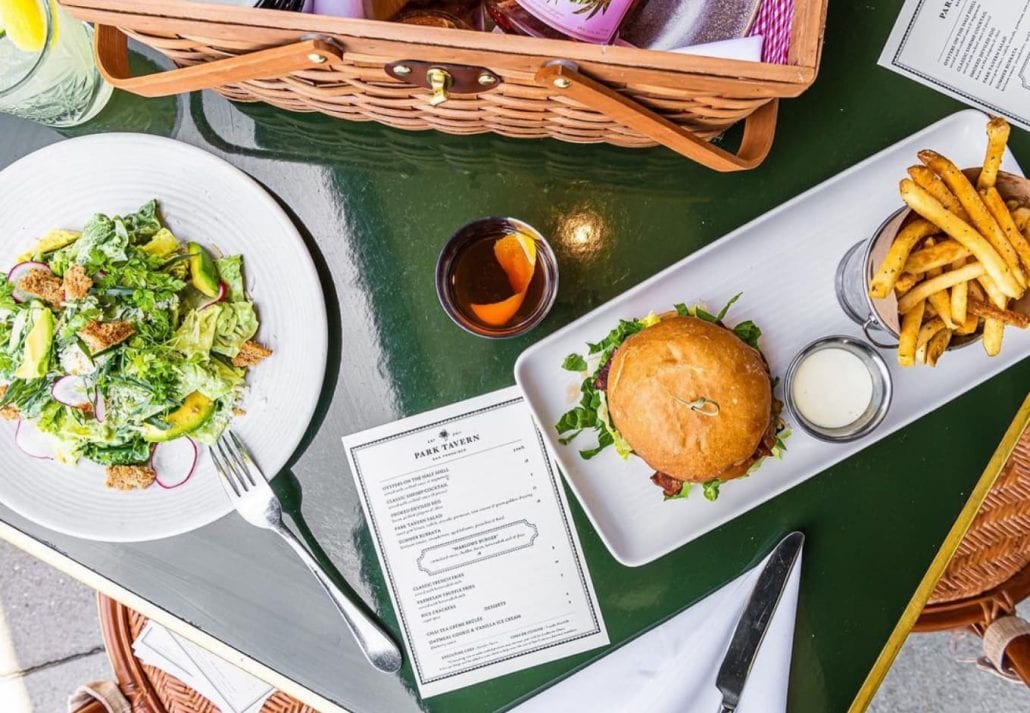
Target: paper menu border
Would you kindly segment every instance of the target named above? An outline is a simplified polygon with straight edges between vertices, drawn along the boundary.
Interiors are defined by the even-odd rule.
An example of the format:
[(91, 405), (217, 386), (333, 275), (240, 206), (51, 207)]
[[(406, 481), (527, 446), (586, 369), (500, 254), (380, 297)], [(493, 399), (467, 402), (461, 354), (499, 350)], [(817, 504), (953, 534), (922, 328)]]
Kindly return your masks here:
[(420, 688), (516, 659), (533, 656), (547, 650), (599, 635), (604, 636), (607, 644), (607, 636), (596, 595), (590, 583), (581, 546), (571, 522), (568, 504), (558, 473), (541, 434), (527, 407), (525, 417), (533, 429), (533, 433), (557, 502), (563, 530), (575, 562), (579, 585), (587, 604), (592, 629), (529, 649), (479, 662), (461, 669), (427, 679), (423, 678), (422, 667), (408, 632), (408, 625), (400, 600), (394, 574), (386, 557), (380, 537), (380, 526), (369, 504), (365, 475), (359, 461), (360, 452), (365, 449), (470, 418), (480, 414), (524, 404), (524, 399), (517, 387), (513, 386), (456, 405), (468, 407), (458, 413), (453, 413), (453, 406), (448, 406), (405, 419), (419, 424), (400, 431), (390, 430), (398, 424), (389, 424), (344, 438), (343, 442), (361, 500), (379, 562), (383, 571), (391, 601), (401, 625), (401, 634)]
[[(920, 19), (927, 0), (916, 0), (913, 8), (911, 0), (907, 0), (902, 7), (899, 17), (892, 29), (878, 63), (881, 65), (918, 78), (949, 95), (973, 105), (992, 111), (1011, 120), (1026, 130), (1030, 130), (1030, 116), (1024, 116), (1015, 112), (1013, 108), (1003, 108), (992, 102), (963, 90), (936, 76), (929, 74), (902, 61), (901, 57), (908, 43), (910, 36)], [(1014, 71), (1021, 83), (1030, 91), (1030, 86), (1025, 85), (1024, 72), (1030, 72), (1030, 51), (1024, 59), (1022, 70)], [(907, 16), (907, 23), (902, 31), (901, 19)]]

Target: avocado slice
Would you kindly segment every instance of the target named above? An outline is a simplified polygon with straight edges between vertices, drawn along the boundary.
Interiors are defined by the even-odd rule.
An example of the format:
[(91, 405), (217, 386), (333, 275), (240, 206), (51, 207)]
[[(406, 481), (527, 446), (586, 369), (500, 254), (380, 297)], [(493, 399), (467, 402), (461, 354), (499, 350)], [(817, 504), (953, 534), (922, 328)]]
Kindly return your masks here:
[(50, 231), (38, 240), (34, 246), (28, 251), (16, 258), (19, 263), (33, 259), (46, 253), (52, 252), (64, 247), (78, 240), (82, 233), (60, 229), (55, 229)]
[(48, 370), (51, 350), (53, 342), (55, 324), (52, 312), (48, 308), (41, 306), (33, 306), (31, 310), (32, 326), (25, 340), (22, 361), (12, 376), (21, 379), (35, 379), (45, 377)]
[(182, 436), (186, 435), (204, 425), (211, 417), (215, 410), (215, 402), (198, 392), (191, 392), (180, 407), (165, 417), (169, 428), (162, 428), (149, 424), (144, 425), (142, 436), (145, 441), (156, 443), (170, 441)]
[(166, 228), (161, 228), (147, 243), (141, 246), (141, 249), (154, 257), (161, 258), (175, 252), (179, 247), (178, 241), (172, 233)]
[(220, 279), (216, 263), (210, 253), (200, 245), (191, 241), (187, 246), (192, 283), (195, 288), (208, 297), (214, 298), (218, 296), (220, 288)]

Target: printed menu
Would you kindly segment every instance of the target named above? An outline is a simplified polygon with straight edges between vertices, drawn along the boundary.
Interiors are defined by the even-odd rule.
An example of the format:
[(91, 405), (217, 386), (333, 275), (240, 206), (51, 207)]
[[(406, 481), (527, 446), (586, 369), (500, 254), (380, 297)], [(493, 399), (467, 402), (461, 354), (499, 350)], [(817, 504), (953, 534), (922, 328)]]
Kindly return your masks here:
[(559, 478), (520, 392), (514, 387), (343, 438), (344, 444), (392, 602), (401, 623), (404, 642), (421, 696), (428, 697), (608, 644), (608, 636)]
[(907, 0), (878, 63), (966, 103), (972, 104), (1030, 130), (1030, 0)]

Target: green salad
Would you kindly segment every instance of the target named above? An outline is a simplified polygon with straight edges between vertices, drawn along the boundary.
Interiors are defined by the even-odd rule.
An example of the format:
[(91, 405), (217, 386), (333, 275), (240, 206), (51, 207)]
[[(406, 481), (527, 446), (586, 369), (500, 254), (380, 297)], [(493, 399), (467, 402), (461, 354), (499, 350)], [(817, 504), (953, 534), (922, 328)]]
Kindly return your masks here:
[(217, 257), (196, 242), (181, 243), (161, 221), (156, 201), (149, 201), (136, 212), (122, 216), (93, 215), (80, 232), (55, 230), (42, 237), (0, 281), (0, 415), (33, 428), (48, 436), (53, 453), (40, 455), (36, 444), (22, 448), (32, 456), (49, 457), (69, 466), (83, 459), (109, 467), (108, 485), (124, 487), (112, 473), (131, 478), (129, 487), (145, 487), (154, 479), (131, 469), (149, 468), (155, 445), (189, 437), (211, 445), (226, 428), (241, 403), (247, 369), (272, 353), (255, 341), (259, 319), (244, 287), (242, 256)]

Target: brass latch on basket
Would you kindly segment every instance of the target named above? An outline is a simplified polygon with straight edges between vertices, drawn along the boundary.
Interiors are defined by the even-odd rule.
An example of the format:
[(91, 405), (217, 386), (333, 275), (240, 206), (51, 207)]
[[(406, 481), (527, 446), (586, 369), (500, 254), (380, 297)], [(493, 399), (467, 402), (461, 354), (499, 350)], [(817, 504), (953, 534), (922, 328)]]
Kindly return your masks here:
[(426, 75), (433, 93), (429, 103), (433, 106), (438, 105), (448, 100), (447, 91), (453, 82), (453, 77), (445, 70), (438, 67), (434, 67), (429, 70)]
[(428, 104), (435, 106), (443, 103), (452, 95), (477, 94), (494, 89), (503, 82), (500, 76), (489, 70), (481, 67), (461, 65), (430, 63), (411, 60), (402, 60), (385, 65), (384, 69), (388, 75), (406, 84), (424, 87), (433, 92)]

